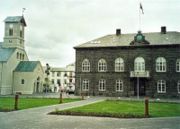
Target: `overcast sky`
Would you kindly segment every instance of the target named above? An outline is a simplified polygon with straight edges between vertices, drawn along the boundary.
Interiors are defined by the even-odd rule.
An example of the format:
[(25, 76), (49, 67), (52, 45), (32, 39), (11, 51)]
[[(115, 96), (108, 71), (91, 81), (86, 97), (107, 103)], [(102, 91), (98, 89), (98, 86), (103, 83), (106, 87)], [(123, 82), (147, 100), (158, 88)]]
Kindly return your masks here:
[[(52, 66), (64, 66), (75, 61), (75, 50), (72, 48), (77, 45), (102, 36), (115, 33), (116, 28), (121, 28), (122, 33), (136, 33), (139, 28), (139, 0), (0, 0), (0, 41), (3, 41), (4, 31), (4, 25), (3, 20), (8, 16), (13, 16), (22, 15), (22, 8), (26, 8), (24, 15), (27, 24), (25, 36), (26, 50), (30, 60), (40, 60), (44, 66), (44, 64), (48, 63)], [(141, 0), (144, 11), (144, 15), (142, 15), (142, 32), (155, 32), (160, 31), (160, 26), (167, 26), (168, 31), (180, 31), (180, 0)]]

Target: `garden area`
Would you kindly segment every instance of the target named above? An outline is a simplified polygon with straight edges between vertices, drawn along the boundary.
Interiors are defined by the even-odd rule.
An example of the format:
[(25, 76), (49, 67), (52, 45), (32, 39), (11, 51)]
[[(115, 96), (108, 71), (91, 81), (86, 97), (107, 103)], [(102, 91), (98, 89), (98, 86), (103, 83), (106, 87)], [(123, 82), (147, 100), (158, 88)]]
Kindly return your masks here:
[[(144, 112), (145, 106), (143, 101), (135, 101), (117, 100), (105, 100), (107, 101), (100, 102), (79, 107), (65, 110), (59, 111), (57, 108), (57, 110), (50, 113), (48, 114), (63, 115), (69, 115), (88, 116), (93, 116), (106, 117), (125, 118), (144, 118)], [(149, 117), (165, 117), (180, 116), (180, 103), (159, 102), (149, 102)]]
[[(31, 108), (45, 106), (54, 105), (59, 104), (60, 100), (59, 98), (19, 98), (18, 103), (18, 110)], [(0, 109), (1, 113), (3, 110), (3, 112), (8, 111), (12, 111), (14, 110), (15, 100), (16, 99), (12, 98), (8, 97), (9, 98), (4, 97), (2, 98), (0, 98)], [(81, 99), (77, 98), (73, 98), (75, 99), (69, 98), (64, 98), (62, 102), (62, 103), (66, 103), (71, 102), (78, 101)]]

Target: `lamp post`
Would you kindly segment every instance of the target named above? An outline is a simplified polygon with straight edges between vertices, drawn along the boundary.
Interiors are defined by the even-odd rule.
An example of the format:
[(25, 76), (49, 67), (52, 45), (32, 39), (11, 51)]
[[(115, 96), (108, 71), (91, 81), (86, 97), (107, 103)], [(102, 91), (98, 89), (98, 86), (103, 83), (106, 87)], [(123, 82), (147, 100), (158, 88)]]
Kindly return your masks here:
[(137, 72), (137, 99), (139, 99), (139, 72)]
[(49, 77), (48, 77), (50, 73), (50, 67), (48, 63), (46, 65), (46, 71), (45, 69), (46, 77), (46, 82), (45, 91), (47, 94), (47, 90), (49, 83), (48, 85), (49, 81)]

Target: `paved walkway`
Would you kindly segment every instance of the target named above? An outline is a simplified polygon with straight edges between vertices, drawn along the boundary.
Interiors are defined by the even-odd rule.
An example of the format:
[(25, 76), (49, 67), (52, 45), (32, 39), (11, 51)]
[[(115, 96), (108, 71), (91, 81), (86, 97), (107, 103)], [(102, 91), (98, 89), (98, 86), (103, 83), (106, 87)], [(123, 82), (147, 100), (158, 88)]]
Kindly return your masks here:
[(180, 129), (180, 117), (153, 118), (147, 119), (124, 119), (110, 118), (92, 117), (74, 116), (48, 115), (46, 114), (56, 109), (65, 109), (84, 105), (101, 101), (102, 101), (106, 98), (101, 97), (97, 97), (95, 98), (91, 98), (86, 100), (69, 103), (63, 104), (44, 107), (35, 108), (17, 111), (5, 113), (0, 112), (0, 129)]

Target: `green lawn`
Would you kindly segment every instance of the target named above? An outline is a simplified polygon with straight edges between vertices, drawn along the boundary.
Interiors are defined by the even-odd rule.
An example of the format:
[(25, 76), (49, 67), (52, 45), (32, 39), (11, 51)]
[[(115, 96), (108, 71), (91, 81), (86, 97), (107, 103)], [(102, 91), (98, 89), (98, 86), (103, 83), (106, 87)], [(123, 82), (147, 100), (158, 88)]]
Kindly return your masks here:
[[(134, 101), (118, 101), (108, 100), (106, 101), (105, 101), (97, 103), (84, 106), (67, 110), (55, 112), (53, 113), (58, 114), (72, 114), (74, 113), (80, 115), (80, 114), (89, 115), (94, 114), (92, 115), (102, 116), (121, 117), (144, 117), (144, 102)], [(175, 116), (180, 116), (180, 104), (174, 103), (165, 103), (151, 102), (149, 105), (150, 118), (151, 117), (158, 117)]]
[[(59, 99), (55, 98), (19, 98), (19, 109), (24, 109), (36, 107), (51, 105), (59, 104)], [(10, 110), (13, 110), (14, 108), (14, 98), (0, 98), (0, 110), (3, 111), (8, 110), (6, 111)], [(71, 102), (80, 100), (79, 98), (75, 99), (65, 98), (67, 99), (63, 99), (63, 103)]]

